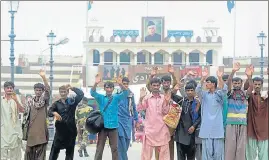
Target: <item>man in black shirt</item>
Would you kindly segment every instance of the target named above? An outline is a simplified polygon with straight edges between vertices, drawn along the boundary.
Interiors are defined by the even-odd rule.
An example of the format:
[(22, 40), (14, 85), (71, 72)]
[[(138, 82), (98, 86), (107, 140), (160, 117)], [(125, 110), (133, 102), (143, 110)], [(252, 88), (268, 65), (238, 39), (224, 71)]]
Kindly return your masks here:
[[(59, 153), (61, 149), (66, 149), (66, 156), (65, 160), (73, 160), (74, 155), (75, 139), (76, 141), (77, 131), (75, 120), (75, 114), (76, 108), (78, 104), (82, 99), (84, 97), (84, 93), (80, 89), (73, 87), (72, 88), (70, 84), (59, 87), (59, 91), (61, 98), (53, 103), (51, 107), (49, 109), (49, 116), (52, 117), (54, 116), (56, 119), (55, 125), (56, 131), (54, 138), (53, 144), (51, 150), (49, 160), (57, 160)], [(76, 94), (75, 98), (66, 98), (69, 93), (69, 89), (70, 89), (76, 93)]]
[(178, 160), (185, 160), (187, 156), (187, 160), (195, 160), (195, 131), (201, 122), (201, 119), (200, 104), (199, 100), (194, 98), (195, 94), (195, 87), (193, 83), (187, 83), (185, 87), (185, 90), (186, 96), (183, 98), (177, 95), (173, 94), (172, 97), (173, 100), (181, 105), (182, 107), (181, 117), (178, 125), (176, 130), (175, 137), (176, 141), (177, 151)]

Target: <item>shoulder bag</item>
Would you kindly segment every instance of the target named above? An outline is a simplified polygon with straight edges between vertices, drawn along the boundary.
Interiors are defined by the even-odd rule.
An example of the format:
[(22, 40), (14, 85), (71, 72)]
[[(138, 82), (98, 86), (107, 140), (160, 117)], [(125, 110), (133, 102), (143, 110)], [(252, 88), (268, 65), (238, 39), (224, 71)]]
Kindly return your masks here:
[(104, 127), (104, 122), (103, 115), (101, 115), (105, 112), (109, 105), (112, 101), (113, 97), (110, 97), (108, 102), (104, 108), (102, 112), (99, 110), (94, 110), (90, 111), (90, 112), (87, 119), (86, 120), (85, 127), (89, 133), (95, 134), (100, 132)]

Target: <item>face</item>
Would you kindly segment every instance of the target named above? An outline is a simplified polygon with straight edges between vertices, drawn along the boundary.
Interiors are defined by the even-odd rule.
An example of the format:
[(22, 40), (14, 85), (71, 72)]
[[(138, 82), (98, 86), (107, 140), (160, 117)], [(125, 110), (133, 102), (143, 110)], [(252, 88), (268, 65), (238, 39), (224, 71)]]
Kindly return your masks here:
[(150, 26), (148, 26), (148, 34), (151, 35), (155, 34), (156, 26), (154, 25)]
[(40, 97), (42, 95), (43, 91), (43, 89), (41, 88), (35, 88), (34, 90), (36, 97)]
[(129, 83), (124, 81), (122, 83), (124, 87), (128, 89)]
[(68, 94), (69, 94), (68, 90), (64, 89), (60, 89), (59, 92), (61, 99), (67, 99)]
[(234, 89), (236, 90), (240, 90), (242, 87), (242, 82), (240, 81), (233, 81), (232, 84)]
[(166, 90), (170, 89), (171, 82), (169, 81), (163, 81), (162, 84), (164, 90)]
[(262, 87), (262, 82), (260, 81), (254, 81), (253, 83), (255, 92), (260, 92)]
[(114, 88), (115, 87), (106, 87), (104, 88), (106, 92), (106, 95), (112, 95)]
[(5, 94), (8, 95), (12, 95), (14, 92), (14, 88), (12, 86), (8, 86), (4, 88)]
[(187, 89), (185, 90), (187, 97), (194, 97), (195, 95), (195, 93), (194, 89)]
[(158, 93), (160, 88), (160, 83), (153, 83), (152, 82), (151, 87), (153, 93)]
[(215, 84), (210, 81), (206, 81), (206, 89), (213, 89), (215, 86)]

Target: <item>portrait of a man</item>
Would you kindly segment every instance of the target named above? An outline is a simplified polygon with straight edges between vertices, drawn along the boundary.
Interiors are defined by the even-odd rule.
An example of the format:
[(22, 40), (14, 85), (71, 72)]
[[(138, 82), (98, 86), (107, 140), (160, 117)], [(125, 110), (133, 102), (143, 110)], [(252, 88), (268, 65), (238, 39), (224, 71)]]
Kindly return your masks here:
[(163, 33), (163, 17), (143, 17), (142, 20), (142, 25), (143, 23), (142, 30), (143, 28), (142, 35), (144, 38), (144, 42), (160, 42), (162, 41)]

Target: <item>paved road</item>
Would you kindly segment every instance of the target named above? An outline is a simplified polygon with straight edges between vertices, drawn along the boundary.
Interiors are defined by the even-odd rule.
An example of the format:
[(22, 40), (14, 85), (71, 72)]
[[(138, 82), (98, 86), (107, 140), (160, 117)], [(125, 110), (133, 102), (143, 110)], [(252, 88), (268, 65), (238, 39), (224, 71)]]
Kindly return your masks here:
[[(142, 159), (139, 157), (141, 156), (142, 144), (140, 143), (133, 143), (132, 147), (129, 148), (128, 155), (129, 160), (138, 160)], [(74, 155), (74, 160), (94, 160), (94, 156), (96, 148), (96, 145), (91, 145), (87, 147), (88, 154), (90, 155), (90, 156), (86, 158), (84, 157), (79, 157), (78, 154), (78, 147), (76, 147)], [(111, 160), (111, 153), (110, 148), (106, 144), (103, 155), (103, 160)], [(58, 160), (64, 160), (65, 158), (65, 150), (61, 150)], [(48, 160), (49, 155), (50, 151), (47, 151), (47, 160)], [(152, 160), (155, 160), (154, 156), (154, 152)], [(176, 146), (175, 148), (175, 154), (176, 152)], [(257, 157), (256, 160), (258, 160)], [(176, 160), (176, 156), (175, 159)]]
[[(142, 147), (141, 143), (134, 143), (130, 148), (128, 154), (129, 160), (140, 160), (141, 151)], [(87, 147), (88, 154), (90, 155), (90, 156), (86, 158), (84, 157), (79, 157), (78, 154), (78, 148), (76, 147), (75, 151), (74, 160), (94, 160), (94, 156), (96, 148), (96, 145), (91, 145)], [(104, 151), (103, 156), (103, 160), (111, 160), (111, 152), (109, 147), (107, 146), (106, 145)], [(65, 158), (65, 150), (61, 150), (58, 160), (64, 160)], [(48, 150), (47, 153), (47, 160), (48, 160), (49, 152)]]

